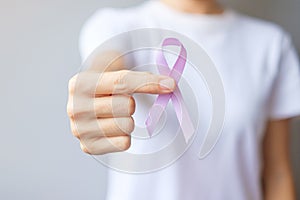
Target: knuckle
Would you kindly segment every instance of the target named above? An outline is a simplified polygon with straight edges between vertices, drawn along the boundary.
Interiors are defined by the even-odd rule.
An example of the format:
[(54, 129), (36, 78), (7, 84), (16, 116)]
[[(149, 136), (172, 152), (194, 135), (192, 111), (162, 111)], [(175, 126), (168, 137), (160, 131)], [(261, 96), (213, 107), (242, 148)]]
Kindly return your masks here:
[(129, 72), (129, 70), (120, 70), (120, 72), (119, 70), (116, 78), (113, 84), (114, 84), (114, 88), (115, 92), (126, 92), (128, 90), (127, 85), (127, 76)]
[(94, 94), (98, 81), (98, 80), (101, 76), (101, 73), (89, 72), (80, 72), (73, 76), (69, 81), (68, 87), (69, 89), (69, 96), (81, 97), (82, 96), (89, 96), (89, 97)]
[(85, 129), (83, 130), (79, 130), (78, 126), (77, 128), (78, 138), (81, 139), (85, 139), (90, 137), (91, 133), (90, 131)]
[(92, 116), (91, 111), (83, 109), (76, 109), (76, 110), (72, 107), (74, 106), (69, 106), (71, 107), (67, 107), (67, 111), (68, 117), (71, 119), (69, 120), (77, 121), (84, 118), (91, 118)]
[(76, 83), (76, 79), (77, 81), (78, 74), (75, 75), (69, 80), (68, 85), (69, 92), (70, 94), (74, 94)]
[(87, 129), (89, 128), (85, 128), (85, 124), (73, 122), (71, 124), (71, 130), (74, 136), (80, 140), (82, 139), (86, 139), (91, 137), (92, 133), (93, 132)]
[(99, 155), (103, 154), (108, 150), (102, 146), (98, 145), (98, 143), (96, 143), (100, 140), (97, 139), (95, 140), (90, 140), (83, 142), (82, 140), (80, 143), (82, 151), (88, 154), (93, 155)]
[(135, 101), (133, 97), (131, 95), (129, 98), (129, 104), (128, 102), (129, 106), (128, 109), (129, 107), (129, 114), (132, 115), (134, 114), (135, 110)]
[(70, 120), (77, 120), (85, 118), (86, 119), (91, 119), (93, 116), (94, 118), (95, 110), (94, 106), (90, 100), (84, 101), (81, 99), (79, 103), (77, 101), (76, 105), (73, 100), (69, 100), (67, 104), (67, 109), (66, 107), (68, 118), (69, 116)]
[(120, 70), (117, 75), (117, 77), (114, 83), (115, 85), (119, 85), (124, 83), (125, 82), (125, 78), (128, 72), (125, 70)]
[(67, 108), (67, 114), (70, 119), (74, 119), (74, 112), (73, 105), (70, 103), (68, 103)]
[(73, 122), (71, 122), (70, 129), (71, 127), (71, 131), (73, 135), (74, 136), (79, 139), (79, 135), (77, 127), (75, 123)]
[(84, 145), (81, 141), (80, 143), (80, 147), (83, 152), (88, 154), (92, 154), (93, 153), (89, 150), (91, 149), (87, 147), (85, 143)]

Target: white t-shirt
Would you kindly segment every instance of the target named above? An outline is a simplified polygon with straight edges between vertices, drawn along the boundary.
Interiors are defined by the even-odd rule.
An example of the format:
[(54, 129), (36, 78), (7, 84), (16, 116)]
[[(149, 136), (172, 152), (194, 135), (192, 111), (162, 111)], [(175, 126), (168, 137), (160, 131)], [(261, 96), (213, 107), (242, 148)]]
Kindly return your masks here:
[(209, 156), (202, 160), (197, 159), (194, 151), (201, 142), (197, 141), (183, 156), (170, 166), (155, 172), (144, 174), (130, 174), (108, 169), (107, 200), (154, 200), (197, 200), (201, 199), (210, 200), (228, 199), (233, 200), (257, 200), (262, 199), (261, 181), (261, 143), (266, 123), (269, 119), (282, 119), (296, 116), (300, 114), (300, 82), (299, 63), (295, 50), (287, 33), (274, 24), (239, 14), (231, 10), (226, 10), (222, 15), (207, 15), (183, 13), (172, 9), (158, 1), (148, 1), (140, 5), (125, 9), (107, 8), (97, 11), (87, 22), (83, 28), (80, 40), (80, 48), (81, 54), (84, 59), (100, 44), (107, 39), (119, 33), (139, 28), (161, 28), (173, 30), (189, 37), (203, 47), (215, 64), (223, 82), (226, 96), (226, 118), (221, 136), (217, 144)]

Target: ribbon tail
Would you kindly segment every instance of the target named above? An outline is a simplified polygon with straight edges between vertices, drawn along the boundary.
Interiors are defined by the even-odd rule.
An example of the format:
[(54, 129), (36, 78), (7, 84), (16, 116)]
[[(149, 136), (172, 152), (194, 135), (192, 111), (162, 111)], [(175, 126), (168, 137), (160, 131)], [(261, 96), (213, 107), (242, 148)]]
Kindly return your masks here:
[(176, 88), (171, 98), (173, 103), (176, 114), (182, 130), (186, 143), (188, 143), (195, 131), (195, 129), (191, 119), (188, 113), (188, 111), (184, 103), (184, 100), (180, 91)]
[(148, 116), (145, 122), (146, 127), (150, 136), (151, 137), (160, 118), (168, 103), (170, 98), (171, 98), (171, 94), (160, 94), (155, 101), (153, 105), (150, 109)]

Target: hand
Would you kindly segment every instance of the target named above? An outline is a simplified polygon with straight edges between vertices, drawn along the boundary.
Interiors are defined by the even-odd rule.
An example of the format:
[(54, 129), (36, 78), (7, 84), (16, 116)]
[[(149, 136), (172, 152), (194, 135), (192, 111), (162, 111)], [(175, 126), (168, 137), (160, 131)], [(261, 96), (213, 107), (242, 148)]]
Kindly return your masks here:
[(79, 73), (70, 79), (69, 84), (69, 97), (67, 111), (69, 116), (73, 135), (79, 139), (81, 148), (85, 153), (96, 155), (127, 150), (131, 144), (131, 139), (130, 134), (134, 129), (134, 121), (132, 117), (135, 110), (135, 101), (131, 94), (136, 93), (160, 94), (169, 93), (173, 91), (175, 87), (175, 80), (166, 76), (156, 75), (146, 72), (136, 72), (127, 70), (109, 71), (98, 72), (94, 70)]

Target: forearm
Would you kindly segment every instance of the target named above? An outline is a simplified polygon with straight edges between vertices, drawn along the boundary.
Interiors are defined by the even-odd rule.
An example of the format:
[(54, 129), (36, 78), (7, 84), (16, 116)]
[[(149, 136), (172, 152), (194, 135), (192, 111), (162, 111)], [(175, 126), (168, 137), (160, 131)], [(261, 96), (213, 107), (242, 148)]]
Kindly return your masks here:
[(283, 120), (279, 121), (269, 121), (263, 143), (263, 154), (264, 162), (262, 178), (263, 178), (264, 194), (264, 200), (295, 200), (295, 194), (290, 160), (289, 155), (290, 155), (289, 150), (289, 120)]
[(264, 199), (267, 200), (295, 200), (295, 193), (293, 180), (291, 171), (286, 169), (282, 170), (278, 169), (279, 170), (274, 170), (270, 172), (266, 172), (264, 180)]

